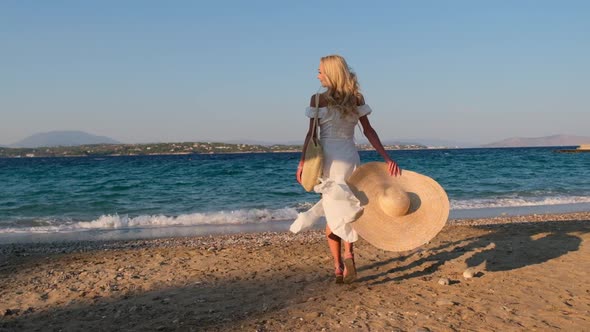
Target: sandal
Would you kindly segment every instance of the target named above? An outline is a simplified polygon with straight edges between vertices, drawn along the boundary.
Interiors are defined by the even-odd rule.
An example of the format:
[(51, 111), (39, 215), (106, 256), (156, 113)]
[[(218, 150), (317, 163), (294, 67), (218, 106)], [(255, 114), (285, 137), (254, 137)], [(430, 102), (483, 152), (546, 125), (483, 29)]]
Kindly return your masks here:
[(341, 265), (335, 268), (335, 283), (338, 284), (342, 284), (343, 282), (343, 277), (344, 267), (345, 266)]
[(344, 258), (345, 271), (346, 273), (343, 277), (343, 281), (345, 284), (349, 284), (353, 282), (356, 278), (356, 269), (354, 259), (354, 254), (346, 254)]

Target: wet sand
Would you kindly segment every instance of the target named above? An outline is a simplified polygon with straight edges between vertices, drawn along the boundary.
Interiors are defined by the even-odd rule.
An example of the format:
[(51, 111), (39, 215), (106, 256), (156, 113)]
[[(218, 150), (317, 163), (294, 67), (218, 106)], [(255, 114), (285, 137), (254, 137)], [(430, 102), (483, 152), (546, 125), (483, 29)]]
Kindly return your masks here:
[[(359, 278), (351, 285), (334, 285), (332, 261), (322, 231), (312, 231), (297, 235), (284, 232), (144, 240), (6, 244), (0, 246), (0, 331), (154, 330), (159, 331), (329, 331), (352, 330), (381, 331), (551, 331), (556, 330), (575, 331), (590, 330), (590, 212), (481, 219), (451, 220), (439, 235), (428, 244), (411, 252), (393, 253), (380, 250), (360, 239), (355, 250)], [(476, 276), (465, 280), (462, 272), (471, 267)], [(448, 278), (449, 285), (440, 285), (440, 278)]]

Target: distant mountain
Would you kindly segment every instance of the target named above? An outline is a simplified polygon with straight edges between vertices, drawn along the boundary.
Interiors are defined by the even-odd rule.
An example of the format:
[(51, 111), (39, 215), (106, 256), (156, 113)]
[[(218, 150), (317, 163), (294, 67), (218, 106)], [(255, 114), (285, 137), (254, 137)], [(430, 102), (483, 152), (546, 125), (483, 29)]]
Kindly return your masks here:
[(51, 131), (53, 132), (40, 133), (32, 135), (9, 146), (11, 147), (32, 148), (42, 147), (73, 146), (93, 144), (120, 144), (120, 142), (105, 136), (98, 136), (80, 131)]
[(524, 147), (547, 146), (576, 146), (582, 144), (586, 144), (590, 143), (590, 137), (583, 136), (561, 135), (555, 135), (551, 136), (530, 138), (519, 137), (509, 138), (501, 141), (495, 142), (489, 144), (481, 145), (484, 147)]

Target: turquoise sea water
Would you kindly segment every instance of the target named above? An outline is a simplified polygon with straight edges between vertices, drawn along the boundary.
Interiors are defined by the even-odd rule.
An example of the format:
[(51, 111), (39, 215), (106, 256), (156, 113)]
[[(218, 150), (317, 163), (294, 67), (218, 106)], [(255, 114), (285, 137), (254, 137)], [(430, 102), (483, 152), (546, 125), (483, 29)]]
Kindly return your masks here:
[[(299, 157), (298, 153), (231, 154), (164, 156), (0, 159), (0, 235), (81, 232), (90, 230), (155, 228), (202, 225), (207, 224), (228, 227), (241, 224), (257, 224), (262, 228), (275, 222), (294, 220), (297, 213), (308, 208), (318, 200), (317, 194), (304, 192), (295, 180), (295, 171)], [(391, 156), (404, 168), (422, 173), (435, 179), (446, 189), (451, 202), (452, 216), (468, 216), (477, 211), (503, 211), (516, 208), (543, 207), (548, 213), (565, 205), (577, 207), (584, 211), (590, 204), (590, 153), (568, 154), (556, 153), (554, 148), (513, 148), (509, 149), (447, 149), (390, 151)], [(360, 152), (362, 162), (381, 160), (375, 151)]]

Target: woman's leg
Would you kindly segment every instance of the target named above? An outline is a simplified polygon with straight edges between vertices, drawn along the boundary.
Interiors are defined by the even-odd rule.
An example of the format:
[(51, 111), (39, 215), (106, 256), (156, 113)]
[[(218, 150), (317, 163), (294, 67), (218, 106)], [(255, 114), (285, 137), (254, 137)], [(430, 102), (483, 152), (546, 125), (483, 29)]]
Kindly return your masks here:
[(344, 277), (343, 280), (344, 283), (349, 283), (353, 282), (356, 277), (356, 269), (354, 259), (353, 247), (353, 243), (349, 242), (343, 241), (345, 250), (344, 255), (344, 266), (345, 266), (343, 274)]
[(344, 257), (354, 256), (353, 255), (353, 243), (351, 242), (343, 241), (344, 245)]
[(342, 267), (341, 246), (341, 238), (332, 233), (328, 225), (326, 225), (326, 236), (328, 243), (329, 248), (332, 255), (334, 259), (334, 265), (336, 269), (340, 268)]

